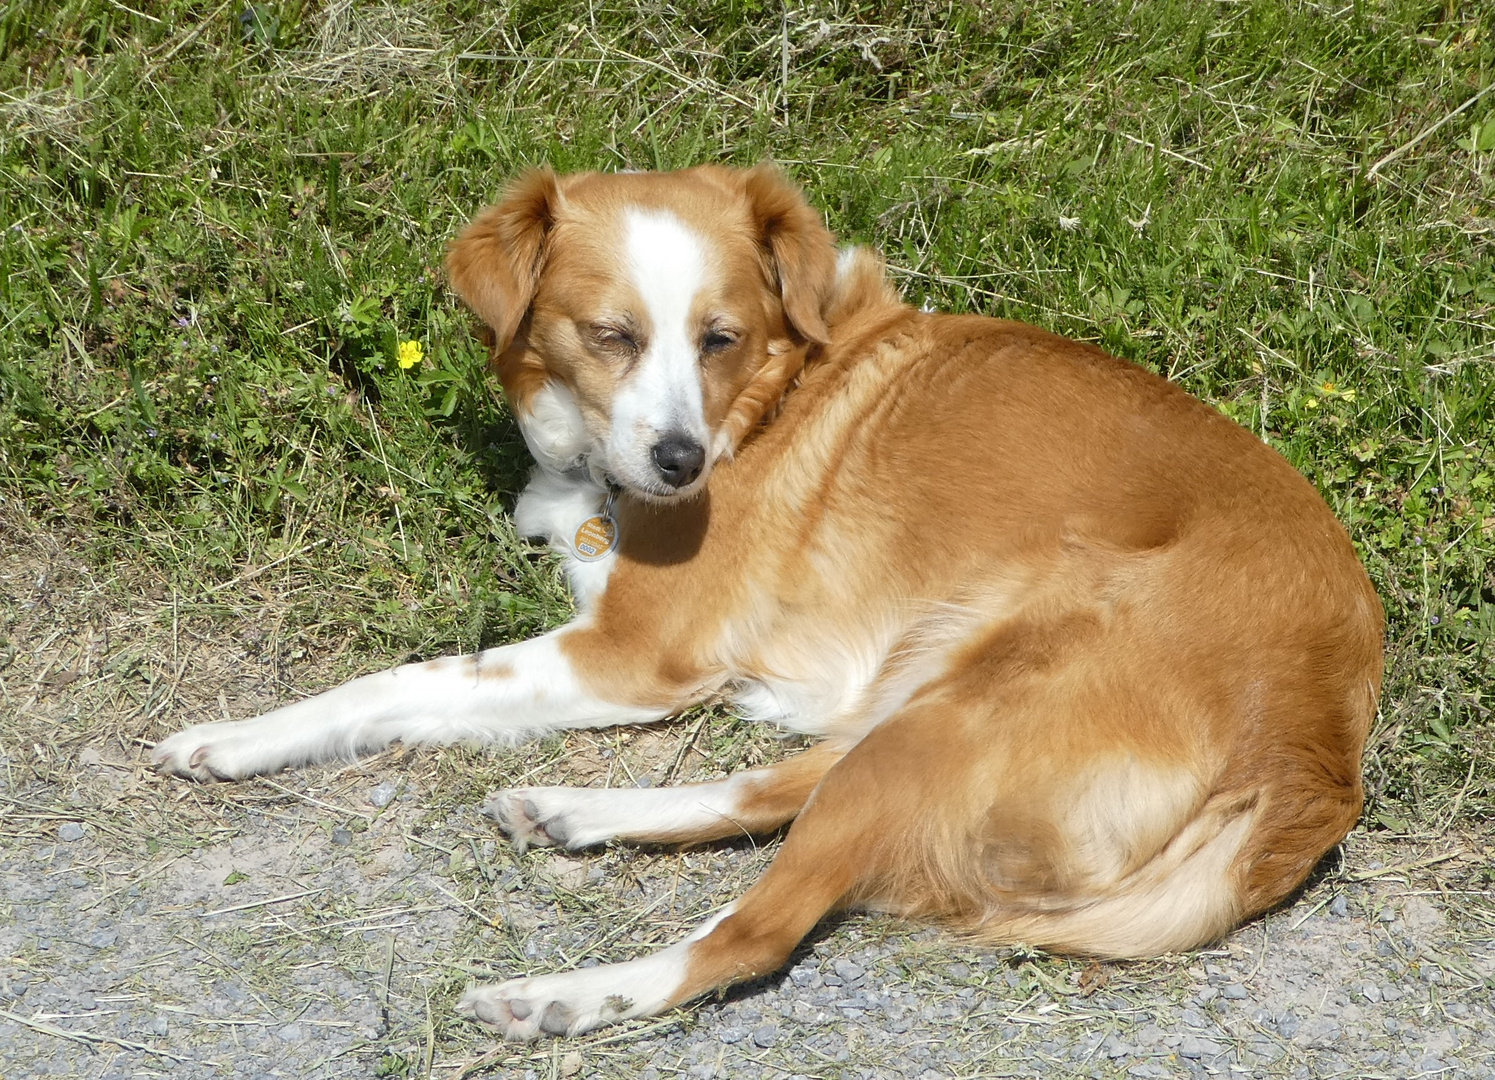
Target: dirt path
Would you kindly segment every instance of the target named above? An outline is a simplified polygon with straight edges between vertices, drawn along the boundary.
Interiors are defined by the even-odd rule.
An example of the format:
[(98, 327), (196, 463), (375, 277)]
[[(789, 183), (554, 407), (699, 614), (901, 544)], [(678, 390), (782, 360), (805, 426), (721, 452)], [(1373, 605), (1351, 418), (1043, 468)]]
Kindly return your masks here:
[(142, 766), (143, 742), (194, 719), (247, 713), (345, 675), (354, 658), (281, 655), (271, 608), (245, 593), (227, 610), (140, 585), (138, 603), (122, 603), (120, 583), (93, 575), (50, 536), (11, 525), (0, 561), (0, 956), (0, 1077), (261, 1076), (696, 1076), (1495, 1077), (1494, 905), (1478, 883), (1495, 852), (1491, 838), (1450, 830), (1393, 840), (1359, 831), (1295, 905), (1238, 931), (1214, 950), (1147, 963), (1099, 966), (1005, 950), (973, 950), (931, 931), (858, 915), (822, 928), (785, 973), (702, 1006), (585, 1038), (506, 1048), (454, 1015), (451, 1004), (467, 981), (627, 958), (667, 941), (747, 886), (773, 852), (745, 845), (680, 853), (610, 849), (577, 858), (538, 849), (516, 858), (473, 809), (486, 789), (513, 781), (652, 783), (711, 771), (695, 747), (729, 745), (736, 756), (782, 752), (770, 739), (723, 724), (580, 735), (503, 754), (394, 752), (362, 765), (205, 788), (161, 780)]

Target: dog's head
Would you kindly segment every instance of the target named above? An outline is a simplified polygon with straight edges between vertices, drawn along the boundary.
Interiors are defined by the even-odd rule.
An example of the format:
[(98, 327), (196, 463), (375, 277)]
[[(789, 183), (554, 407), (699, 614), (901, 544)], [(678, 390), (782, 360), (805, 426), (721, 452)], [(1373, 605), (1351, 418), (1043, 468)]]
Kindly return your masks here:
[(716, 460), (731, 452), (798, 371), (807, 345), (828, 340), (825, 313), (836, 276), (836, 254), (832, 237), (795, 187), (768, 165), (742, 171), (710, 166), (673, 173), (582, 174), (560, 177), (548, 170), (531, 171), (513, 185), (502, 202), (479, 215), (452, 243), (446, 263), (452, 287), (492, 329), (495, 363), (529, 447), (543, 466), (559, 471), (581, 468), (652, 500), (672, 500), (699, 492)]

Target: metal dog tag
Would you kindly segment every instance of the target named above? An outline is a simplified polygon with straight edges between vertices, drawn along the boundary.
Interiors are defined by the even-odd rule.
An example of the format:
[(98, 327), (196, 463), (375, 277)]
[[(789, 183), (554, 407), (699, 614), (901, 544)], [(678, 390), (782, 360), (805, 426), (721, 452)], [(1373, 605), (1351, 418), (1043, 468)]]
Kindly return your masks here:
[(577, 529), (573, 539), (572, 547), (576, 558), (584, 562), (598, 561), (616, 549), (618, 530), (616, 521), (610, 513), (605, 512), (585, 519)]
[(601, 511), (583, 521), (577, 529), (573, 537), (572, 550), (578, 560), (589, 563), (600, 560), (616, 550), (618, 538), (618, 527), (615, 511), (617, 492), (616, 488), (610, 488)]

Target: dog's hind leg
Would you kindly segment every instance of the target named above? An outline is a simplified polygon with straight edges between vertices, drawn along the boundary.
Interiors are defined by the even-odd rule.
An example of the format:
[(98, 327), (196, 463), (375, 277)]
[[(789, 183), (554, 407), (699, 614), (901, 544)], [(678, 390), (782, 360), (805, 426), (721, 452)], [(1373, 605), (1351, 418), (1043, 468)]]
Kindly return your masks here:
[(824, 743), (777, 764), (736, 774), (721, 781), (666, 788), (608, 788), (540, 787), (503, 790), (492, 795), (484, 809), (520, 846), (551, 844), (575, 850), (615, 840), (645, 843), (690, 843), (769, 832), (796, 818), (825, 773), (845, 754), (844, 748)]
[(878, 890), (887, 872), (907, 857), (909, 836), (917, 824), (917, 805), (939, 801), (942, 777), (896, 755), (912, 734), (888, 730), (900, 726), (896, 721), (875, 729), (827, 771), (794, 823), (769, 870), (739, 901), (714, 915), (686, 939), (659, 952), (628, 962), (475, 987), (465, 995), (458, 1007), (513, 1039), (531, 1039), (542, 1033), (577, 1034), (619, 1020), (656, 1014), (715, 988), (767, 974), (781, 967), (797, 944), (827, 912)]

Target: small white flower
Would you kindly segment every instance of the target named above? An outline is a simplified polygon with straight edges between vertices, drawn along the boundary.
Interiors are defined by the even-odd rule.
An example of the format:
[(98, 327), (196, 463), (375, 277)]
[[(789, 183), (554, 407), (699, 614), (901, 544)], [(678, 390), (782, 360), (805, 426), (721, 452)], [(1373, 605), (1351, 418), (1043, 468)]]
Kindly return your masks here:
[(1071, 232), (1076, 231), (1080, 228), (1081, 222), (1080, 218), (1076, 217), (1068, 217), (1061, 214), (1058, 219), (1058, 224), (1062, 230)]

